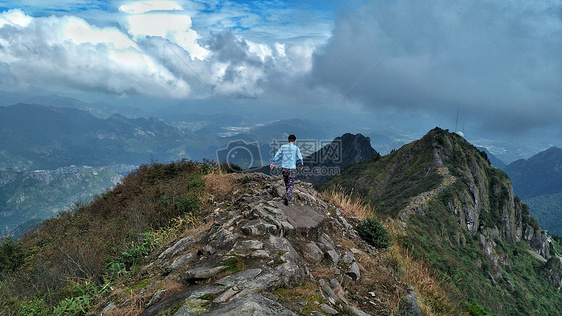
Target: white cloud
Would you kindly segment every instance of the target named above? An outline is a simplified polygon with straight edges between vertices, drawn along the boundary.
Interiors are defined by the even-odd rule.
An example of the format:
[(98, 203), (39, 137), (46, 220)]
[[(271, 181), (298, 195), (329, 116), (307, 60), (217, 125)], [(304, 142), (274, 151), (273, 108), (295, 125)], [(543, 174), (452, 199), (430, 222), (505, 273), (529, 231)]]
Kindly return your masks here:
[(135, 36), (159, 36), (165, 38), (170, 34), (171, 35), (177, 32), (186, 32), (191, 26), (191, 18), (186, 15), (175, 15), (164, 13), (160, 13), (156, 14), (148, 14), (132, 15), (128, 17), (129, 27), (129, 33)]
[(189, 85), (181, 78), (175, 76), (166, 68), (145, 52), (124, 33), (113, 27), (98, 28), (77, 17), (65, 16), (61, 17), (51, 16), (38, 18), (29, 18), (29, 22), (24, 26), (4, 25), (0, 27), (0, 52), (2, 67), (0, 76), (12, 80), (4, 83), (19, 85), (23, 84), (49, 88), (73, 89), (87, 91), (100, 91), (116, 94), (141, 94), (171, 97), (187, 97), (190, 92)]
[(31, 21), (33, 19), (29, 16), (25, 15), (23, 11), (19, 9), (12, 9), (2, 13), (0, 16), (0, 27), (7, 24), (17, 26), (24, 27), (28, 25)]
[(174, 1), (158, 0), (152, 0), (150, 1), (145, 1), (135, 2), (123, 5), (119, 8), (119, 10), (129, 14), (141, 14), (146, 13), (152, 11), (160, 11), (183, 10), (182, 6)]
[(138, 49), (138, 47), (131, 39), (116, 28), (99, 28), (91, 25), (82, 19), (74, 17), (63, 17), (60, 31), (60, 36), (61, 40), (69, 40), (78, 45), (86, 43), (95, 44), (93, 45), (101, 44), (110, 45), (117, 49), (122, 49), (133, 48)]
[[(94, 12), (77, 15), (50, 15), (42, 17), (32, 17), (17, 9), (0, 14), (0, 81), (4, 83), (31, 85), (46, 88), (70, 89), (118, 94), (136, 94), (178, 98), (191, 97), (214, 97), (207, 85), (213, 87), (214, 91), (226, 97), (262, 97), (290, 90), (295, 78), (304, 76), (311, 68), (314, 51), (323, 40), (309, 38), (295, 39), (291, 28), (258, 27), (272, 18), (278, 23), (282, 18), (274, 17), (273, 12), (289, 12), (287, 8), (253, 7), (249, 5), (231, 2), (216, 3), (218, 11), (209, 13), (209, 3), (165, 1), (142, 1), (124, 4), (116, 8), (119, 12), (106, 14), (98, 9)], [(231, 30), (207, 31), (199, 24), (200, 35), (194, 28), (192, 16), (197, 16), (200, 22), (203, 14), (206, 18), (221, 17), (216, 25), (231, 25), (236, 28), (255, 28), (265, 36), (253, 36), (251, 40), (245, 37), (246, 33)], [(280, 40), (270, 40), (271, 31), (280, 36)], [(277, 82), (284, 81), (282, 89), (278, 89)], [(282, 40), (284, 32), (291, 41)], [(294, 90), (303, 89), (296, 84)], [(260, 12), (267, 12), (263, 17)]]
[(145, 1), (121, 6), (120, 10), (129, 14), (126, 18), (128, 31), (132, 36), (138, 39), (142, 37), (151, 36), (161, 37), (177, 44), (184, 49), (189, 52), (192, 60), (196, 58), (203, 60), (211, 53), (197, 43), (199, 37), (197, 33), (191, 29), (192, 25), (191, 17), (187, 14), (175, 12), (175, 11), (182, 10), (181, 6), (172, 1)]
[(248, 45), (249, 47), (248, 52), (257, 56), (262, 62), (266, 60), (266, 58), (271, 58), (273, 55), (273, 51), (268, 45), (261, 43), (256, 43), (248, 41)]

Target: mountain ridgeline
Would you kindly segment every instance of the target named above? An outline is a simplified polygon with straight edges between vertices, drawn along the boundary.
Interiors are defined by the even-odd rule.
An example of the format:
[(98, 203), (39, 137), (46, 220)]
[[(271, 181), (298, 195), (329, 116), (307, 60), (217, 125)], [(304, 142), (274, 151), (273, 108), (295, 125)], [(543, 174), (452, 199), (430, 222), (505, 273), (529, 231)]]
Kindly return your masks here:
[(464, 138), (436, 127), (419, 140), (408, 144), (378, 160), (368, 160), (351, 165), (339, 175), (321, 184), (320, 189), (335, 187), (342, 188), (350, 194), (357, 194), (373, 205), (378, 216), (394, 222), (402, 229), (403, 235), (399, 241), (416, 256), (425, 257), (444, 279), (454, 285), (455, 291), (465, 296), (471, 301), (494, 313), (505, 315), (530, 314), (557, 314), (562, 302), (560, 294), (545, 295), (560, 289), (560, 280), (550, 285), (541, 275), (546, 269), (543, 262), (560, 260), (551, 250), (550, 244), (545, 233), (529, 213), (529, 209), (514, 193), (510, 180), (504, 172), (491, 166), (486, 154), (467, 142)]
[(199, 139), (184, 134), (161, 119), (155, 118), (144, 118), (130, 119), (118, 114), (113, 115), (106, 119), (97, 118), (87, 112), (76, 109), (29, 104), (18, 104), (0, 108), (0, 170), (9, 168), (17, 170), (52, 169), (72, 165), (108, 165), (114, 163), (122, 163), (139, 165), (154, 158), (168, 161), (190, 156), (199, 157), (204, 150)]
[(227, 173), (222, 166), (207, 160), (201, 163), (184, 160), (166, 164), (154, 162), (150, 165), (142, 165), (111, 190), (96, 197), (90, 204), (80, 205), (45, 222), (16, 241), (6, 238), (0, 246), (0, 313), (11, 315), (84, 315), (266, 315), (421, 315), (489, 315), (558, 315), (562, 304), (562, 267), (559, 244), (550, 240), (514, 193), (509, 179), (504, 172), (491, 166), (486, 154), (458, 135), (436, 128), (422, 138), (382, 157), (367, 148), (368, 139), (360, 135), (344, 134), (338, 175), (313, 185), (296, 181), (293, 203), (287, 206), (281, 201), (285, 190), (282, 178), (261, 173)]
[(553, 147), (537, 154), (526, 160), (518, 160), (511, 163), (503, 169), (509, 175), (518, 196), (522, 198), (529, 198), (544, 195), (562, 193), (562, 148)]

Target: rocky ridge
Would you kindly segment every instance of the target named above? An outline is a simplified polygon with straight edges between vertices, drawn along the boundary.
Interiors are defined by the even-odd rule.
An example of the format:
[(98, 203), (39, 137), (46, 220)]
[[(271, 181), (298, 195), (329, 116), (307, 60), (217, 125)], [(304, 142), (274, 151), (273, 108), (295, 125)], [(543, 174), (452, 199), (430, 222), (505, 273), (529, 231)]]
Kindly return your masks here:
[[(441, 182), (436, 188), (422, 193), (412, 198), (410, 203), (398, 216), (404, 226), (410, 214), (415, 213), (426, 214), (429, 210), (429, 200), (448, 190), (452, 193), (446, 203), (458, 219), (458, 223), (461, 228), (465, 229), (473, 236), (477, 235), (483, 251), (492, 261), (496, 266), (500, 263), (508, 264), (505, 257), (497, 253), (498, 246), (494, 240), (503, 240), (511, 244), (524, 240), (546, 261), (550, 256), (550, 248), (546, 234), (529, 215), (528, 208), (516, 196), (509, 178), (499, 170), (489, 165), (481, 154), (467, 142), (456, 134), (447, 133), (436, 128), (419, 141), (430, 143), (432, 162), (427, 170), (435, 169), (442, 178)], [(491, 212), (500, 214), (487, 216), (497, 218), (496, 223), (485, 219), (486, 214)], [(410, 154), (407, 150), (402, 156)], [(462, 241), (457, 239), (457, 244)]]
[[(340, 187), (349, 193), (357, 193), (370, 202), (377, 211), (379, 218), (388, 218), (396, 224), (405, 238), (404, 244), (432, 262), (432, 268), (454, 280), (449, 283), (466, 297), (480, 305), (487, 311), (497, 314), (537, 313), (550, 314), (557, 309), (558, 295), (546, 296), (540, 293), (559, 289), (560, 279), (559, 261), (551, 247), (548, 235), (531, 215), (528, 208), (515, 194), (510, 180), (504, 172), (491, 166), (485, 154), (458, 135), (436, 127), (419, 140), (410, 143), (378, 160), (370, 160), (351, 165), (339, 175), (319, 184), (320, 188)], [(526, 291), (530, 293), (524, 300), (520, 294)]]
[[(184, 237), (169, 245), (154, 255), (154, 261), (142, 268), (145, 275), (152, 276), (153, 281), (140, 291), (143, 303), (141, 315), (338, 315), (386, 315), (395, 314), (412, 315), (419, 314), (413, 289), (402, 283), (386, 265), (377, 264), (382, 260), (378, 250), (362, 241), (358, 236), (352, 224), (356, 219), (323, 198), (310, 184), (296, 181), (293, 204), (286, 206), (282, 203), (284, 188), (282, 179), (258, 173), (244, 175), (233, 181), (235, 190), (220, 201), (215, 201), (215, 210), (206, 219), (208, 229)], [(135, 301), (114, 296), (104, 303), (102, 315), (119, 315)], [(171, 289), (166, 288), (166, 284), (177, 284)], [(398, 307), (401, 297), (404, 302)]]

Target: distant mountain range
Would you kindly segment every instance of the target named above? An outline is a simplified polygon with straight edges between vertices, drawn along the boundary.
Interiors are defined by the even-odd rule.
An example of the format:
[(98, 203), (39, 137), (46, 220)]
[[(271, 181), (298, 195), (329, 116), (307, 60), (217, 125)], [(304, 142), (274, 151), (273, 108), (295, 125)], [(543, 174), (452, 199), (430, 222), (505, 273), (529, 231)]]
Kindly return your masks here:
[[(229, 142), (243, 142), (247, 144), (256, 144), (259, 148), (257, 158), (262, 166), (267, 166), (274, 153), (276, 144), (286, 141), (288, 133), (295, 133), (300, 141), (316, 142), (314, 150), (334, 148), (333, 137), (334, 129), (320, 121), (300, 119), (271, 121), (261, 124), (237, 114), (204, 114), (188, 113), (180, 106), (161, 111), (166, 120), (154, 117), (146, 118), (128, 118), (115, 112), (124, 113), (128, 110), (101, 103), (89, 104), (76, 99), (49, 94), (40, 97), (28, 96), (27, 101), (42, 103), (43, 105), (21, 103), (0, 107), (0, 170), (49, 170), (72, 165), (106, 166), (112, 164), (140, 165), (152, 161), (171, 161), (184, 158), (198, 160), (205, 158), (216, 159), (218, 153), (227, 149)], [(562, 221), (552, 220), (561, 217), (556, 196), (562, 192), (561, 159), (561, 149), (554, 147), (527, 160), (518, 160), (507, 166), (484, 148), (478, 148), (485, 152), (492, 165), (506, 171), (512, 181), (515, 193), (531, 206), (531, 211), (547, 229), (556, 234), (562, 234)], [(371, 131), (373, 137), (369, 138), (360, 134), (345, 134), (337, 141), (342, 141), (342, 159), (335, 163), (330, 159), (313, 156), (308, 158), (310, 169), (320, 166), (322, 170), (343, 168), (349, 164), (378, 155), (376, 147), (384, 154), (403, 145), (402, 141)], [(314, 175), (310, 173), (302, 176), (302, 180), (317, 183), (328, 177), (329, 173)], [(22, 95), (0, 93), (5, 98), (0, 101), (0, 105), (22, 99)], [(314, 151), (309, 150), (304, 155), (312, 155)], [(136, 116), (144, 114), (138, 111)]]
[(145, 118), (129, 119), (119, 114), (115, 114), (106, 119), (101, 119), (81, 110), (31, 104), (18, 104), (0, 108), (0, 169), (12, 168), (18, 170), (41, 169), (55, 169), (59, 167), (71, 165), (108, 165), (112, 163), (139, 164), (148, 162), (152, 159), (168, 161), (184, 158), (201, 159), (208, 154), (206, 148), (209, 144), (202, 143), (201, 139), (193, 135), (186, 134), (158, 118)]
[(40, 90), (38, 91), (8, 92), (4, 91), (0, 91), (0, 106), (9, 106), (20, 103), (31, 104), (39, 104), (47, 106), (70, 108), (86, 111), (96, 117), (104, 119), (109, 117), (114, 114), (120, 114), (129, 117), (139, 117), (148, 116), (146, 113), (129, 107), (122, 106), (118, 107), (104, 102), (87, 103), (75, 98), (61, 96), (45, 90)]
[(504, 170), (509, 176), (518, 195), (523, 198), (528, 198), (548, 194), (552, 194), (562, 192), (562, 148), (553, 147), (537, 154), (526, 160), (521, 159), (513, 162), (506, 166)]
[(533, 156), (526, 160), (517, 160), (506, 166), (504, 169), (512, 181), (515, 193), (530, 207), (532, 213), (543, 227), (551, 231), (551, 233), (562, 236), (562, 149), (556, 147), (552, 147)]
[(89, 202), (90, 198), (111, 188), (121, 180), (121, 176), (109, 168), (105, 167), (70, 167), (65, 169), (36, 171), (0, 171), (0, 224), (0, 235), (24, 233), (26, 228), (17, 230), (22, 225), (28, 228), (35, 223), (45, 220), (55, 215), (60, 211), (71, 208), (78, 201)]

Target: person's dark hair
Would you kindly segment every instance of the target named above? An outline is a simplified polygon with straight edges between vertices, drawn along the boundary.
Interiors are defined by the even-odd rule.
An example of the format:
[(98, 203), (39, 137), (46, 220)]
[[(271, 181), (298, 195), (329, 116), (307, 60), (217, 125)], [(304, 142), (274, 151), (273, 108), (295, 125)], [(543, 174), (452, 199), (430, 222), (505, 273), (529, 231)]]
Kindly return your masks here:
[(296, 141), (296, 136), (292, 134), (288, 136), (288, 141), (291, 142)]

